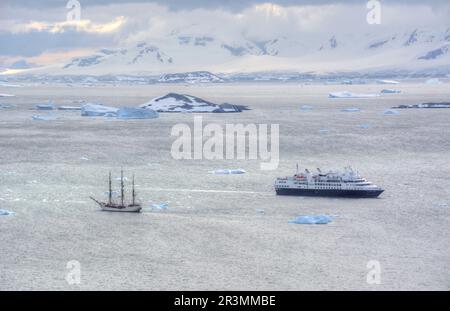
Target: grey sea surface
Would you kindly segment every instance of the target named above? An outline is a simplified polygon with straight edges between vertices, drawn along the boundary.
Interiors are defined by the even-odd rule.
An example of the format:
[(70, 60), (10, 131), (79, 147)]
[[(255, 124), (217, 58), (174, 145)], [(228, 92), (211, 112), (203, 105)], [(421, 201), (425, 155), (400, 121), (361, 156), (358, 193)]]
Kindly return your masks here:
[[(55, 85), (34, 85), (11, 89), (0, 88), (0, 92), (16, 94), (15, 98), (1, 98), (0, 103), (13, 104), (16, 108), (0, 110), (0, 209), (12, 211), (14, 215), (0, 217), (0, 290), (450, 290), (450, 109), (405, 109), (394, 115), (384, 115), (385, 110), (400, 104), (449, 101), (450, 84), (433, 86), (420, 83), (403, 83), (394, 87), (403, 92), (367, 99), (328, 99), (328, 92), (347, 90), (357, 93), (381, 92), (385, 85), (313, 85), (260, 83), (250, 84), (115, 86), (90, 87)], [(248, 105), (252, 110), (236, 114), (202, 114), (204, 123), (280, 124), (280, 162), (277, 170), (261, 171), (259, 160), (174, 160), (170, 152), (175, 137), (170, 135), (172, 126), (179, 123), (193, 124), (193, 114), (161, 114), (159, 119), (129, 121), (81, 117), (78, 112), (56, 111), (57, 121), (34, 121), (31, 116), (48, 112), (30, 110), (37, 104), (53, 100), (56, 105), (77, 105), (72, 102), (82, 99), (114, 106), (137, 106), (169, 92), (187, 93), (214, 102)], [(303, 168), (327, 170), (351, 165), (365, 177), (386, 190), (378, 199), (311, 198), (276, 196), (273, 187), (276, 177), (293, 175), (297, 162)], [(123, 165), (128, 181), (135, 172), (138, 195), (144, 206), (142, 214), (101, 212), (89, 196), (105, 199), (108, 172), (112, 169), (114, 178), (119, 177)], [(333, 215), (333, 221), (326, 225), (301, 225), (287, 223), (298, 215)], [(71, 285), (65, 280), (72, 269), (66, 264), (74, 259), (80, 263), (80, 283)], [(379, 262), (381, 284), (366, 282), (371, 270), (367, 263), (374, 260)], [(243, 175), (212, 175), (209, 171), (226, 168), (247, 170)], [(150, 205), (168, 202), (168, 209), (154, 210)], [(359, 108), (360, 112), (343, 112), (344, 108)]]

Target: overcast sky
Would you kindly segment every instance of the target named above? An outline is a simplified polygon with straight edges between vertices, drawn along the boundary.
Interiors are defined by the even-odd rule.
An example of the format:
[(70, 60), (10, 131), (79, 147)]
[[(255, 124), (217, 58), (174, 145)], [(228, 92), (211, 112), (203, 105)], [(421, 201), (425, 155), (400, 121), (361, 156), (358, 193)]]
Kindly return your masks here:
[(400, 31), (424, 27), (433, 29), (450, 27), (450, 0), (430, 0), (426, 1), (410, 0), (381, 0), (382, 14), (382, 25), (368, 25), (366, 21), (367, 9), (367, 1), (363, 0), (333, 1), (329, 0), (279, 0), (275, 1), (243, 0), (170, 0), (138, 1), (79, 0), (81, 7), (81, 21), (75, 25), (66, 21), (66, 16), (68, 12), (66, 0), (0, 0), (0, 64), (7, 65), (22, 59), (41, 64), (62, 60), (75, 56), (88, 54), (102, 47), (123, 47), (141, 41), (162, 38), (174, 31), (191, 29), (196, 34), (212, 35), (231, 40), (236, 36), (243, 33), (253, 38), (262, 40), (281, 35), (296, 36), (330, 33), (351, 33), (357, 31)]

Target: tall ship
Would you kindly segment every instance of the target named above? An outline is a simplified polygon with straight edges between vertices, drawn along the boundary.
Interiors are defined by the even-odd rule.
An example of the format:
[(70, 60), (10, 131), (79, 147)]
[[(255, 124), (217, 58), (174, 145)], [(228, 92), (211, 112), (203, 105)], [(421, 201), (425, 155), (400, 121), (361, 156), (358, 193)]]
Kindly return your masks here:
[(362, 177), (350, 167), (346, 167), (343, 172), (331, 171), (324, 173), (318, 168), (316, 173), (312, 173), (306, 168), (304, 172), (300, 173), (297, 166), (297, 173), (291, 177), (277, 178), (275, 184), (275, 190), (278, 195), (314, 196), (337, 197), (368, 198), (377, 198), (384, 190), (371, 182)]
[(121, 170), (121, 176), (120, 181), (121, 189), (120, 202), (114, 202), (112, 197), (113, 197), (112, 185), (111, 172), (109, 172), (109, 185), (108, 198), (108, 202), (103, 202), (99, 201), (92, 197), (89, 197), (98, 204), (103, 211), (120, 212), (134, 212), (139, 213), (143, 207), (136, 201), (135, 182), (134, 175), (133, 173), (132, 186), (132, 201), (128, 204), (125, 203), (125, 190), (124, 183), (123, 170)]

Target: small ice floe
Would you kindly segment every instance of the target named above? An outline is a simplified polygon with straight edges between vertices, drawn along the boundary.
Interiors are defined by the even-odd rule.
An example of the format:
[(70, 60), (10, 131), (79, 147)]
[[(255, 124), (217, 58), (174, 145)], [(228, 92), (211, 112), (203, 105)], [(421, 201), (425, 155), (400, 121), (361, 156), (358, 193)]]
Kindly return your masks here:
[(256, 209), (256, 213), (261, 214), (265, 214), (265, 210), (263, 209)]
[(381, 84), (400, 84), (400, 82), (393, 80), (376, 80), (376, 83)]
[(330, 216), (324, 215), (306, 215), (302, 216), (298, 216), (293, 220), (289, 221), (290, 224), (327, 224), (331, 222), (332, 222), (332, 218)]
[(221, 175), (232, 174), (245, 174), (246, 172), (245, 170), (241, 169), (220, 169), (218, 170), (210, 171), (211, 174)]
[(386, 115), (397, 115), (400, 113), (396, 110), (392, 109), (386, 109), (383, 114)]
[(0, 209), (0, 216), (9, 216), (14, 215), (14, 213), (10, 211)]
[(137, 108), (123, 107), (118, 110), (117, 115), (117, 119), (147, 119), (158, 118), (159, 116), (158, 112), (155, 111), (151, 109)]
[(331, 132), (330, 131), (330, 130), (323, 128), (319, 130), (319, 133), (324, 134)]
[(81, 107), (81, 116), (95, 117), (98, 116), (116, 117), (119, 109), (118, 108), (105, 106), (98, 104), (87, 104)]
[(87, 161), (91, 160), (90, 159), (84, 156), (79, 158), (81, 159), (79, 160)]
[(151, 204), (151, 208), (154, 209), (160, 210), (164, 210), (168, 209), (168, 203), (162, 203), (158, 204), (154, 203), (156, 204)]
[(383, 94), (398, 94), (402, 92), (400, 90), (390, 89), (384, 89), (380, 92)]
[(67, 111), (81, 111), (82, 108), (81, 107), (73, 106), (60, 106), (59, 105), (58, 110)]
[(38, 110), (53, 110), (55, 109), (55, 105), (54, 104), (50, 102), (51, 103), (45, 104), (39, 104), (34, 107)]
[(358, 128), (362, 129), (366, 129), (370, 128), (370, 125), (366, 124), (360, 124), (362, 125), (358, 125)]
[(329, 98), (371, 98), (378, 97), (381, 95), (379, 94), (366, 94), (354, 93), (346, 91), (342, 91), (344, 92), (333, 92), (329, 93)]
[(36, 115), (32, 116), (33, 121), (34, 120), (41, 121), (51, 121), (59, 119), (57, 117), (57, 116), (51, 113), (50, 113), (46, 115)]
[(0, 104), (0, 110), (5, 109), (5, 110), (8, 109), (12, 109), (16, 106), (8, 104), (7, 104)]
[(425, 81), (425, 84), (430, 85), (438, 85), (443, 84), (443, 82), (437, 78), (431, 78), (433, 79), (429, 79)]
[(0, 93), (0, 97), (15, 97), (15, 95), (11, 94), (4, 93)]
[(342, 112), (359, 112), (360, 110), (359, 108), (351, 107), (347, 108), (341, 109)]
[(308, 105), (304, 105), (299, 108), (303, 111), (306, 111), (311, 110), (315, 107)]

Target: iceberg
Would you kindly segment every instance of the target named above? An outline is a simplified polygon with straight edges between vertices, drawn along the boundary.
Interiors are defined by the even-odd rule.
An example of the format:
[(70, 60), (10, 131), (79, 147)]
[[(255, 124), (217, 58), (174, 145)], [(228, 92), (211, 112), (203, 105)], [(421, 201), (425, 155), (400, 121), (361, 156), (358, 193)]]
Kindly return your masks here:
[(358, 128), (364, 129), (368, 129), (370, 126), (367, 124), (361, 124), (363, 125), (359, 125)]
[(54, 110), (55, 108), (54, 104), (53, 103), (50, 103), (46, 104), (39, 104), (35, 106), (37, 110)]
[(327, 224), (331, 222), (332, 222), (332, 218), (330, 216), (324, 215), (306, 215), (302, 216), (298, 216), (293, 220), (289, 221), (290, 224)]
[(344, 112), (359, 112), (360, 110), (359, 108), (355, 108), (351, 107), (349, 108), (345, 108), (340, 111)]
[(400, 113), (396, 110), (392, 109), (388, 109), (384, 111), (384, 115), (397, 115)]
[(381, 84), (399, 84), (400, 82), (393, 80), (376, 80), (376, 83)]
[(46, 115), (36, 115), (32, 116), (33, 121), (34, 120), (41, 121), (51, 121), (59, 119), (57, 117), (57, 116), (51, 113), (50, 113)]
[(153, 209), (164, 210), (168, 209), (168, 203), (161, 203), (159, 204), (152, 204), (151, 207)]
[(380, 92), (383, 94), (398, 94), (402, 92), (400, 90), (388, 89), (384, 89)]
[(329, 98), (369, 98), (378, 97), (381, 95), (377, 94), (364, 94), (354, 93), (346, 91), (341, 91), (343, 92), (333, 92), (329, 93)]
[(329, 133), (329, 130), (324, 128), (323, 128), (319, 130), (319, 133), (324, 134)]
[(245, 174), (246, 172), (245, 170), (241, 169), (222, 169), (218, 170), (212, 171), (209, 173), (218, 175), (235, 174)]
[(15, 95), (10, 94), (0, 93), (0, 97), (15, 97)]
[(304, 111), (308, 110), (312, 110), (313, 108), (313, 106), (307, 105), (303, 105), (300, 109)]
[(72, 106), (60, 106), (59, 105), (58, 110), (67, 111), (79, 111), (83, 108), (82, 107)]
[(117, 119), (147, 119), (158, 118), (159, 114), (155, 111), (151, 109), (122, 107), (118, 110), (117, 115)]
[(0, 209), (0, 216), (9, 216), (14, 215), (14, 213), (10, 211)]
[(0, 110), (5, 109), (11, 109), (15, 107), (14, 105), (4, 104), (0, 104)]
[(87, 104), (81, 107), (81, 116), (87, 116), (92, 117), (99, 116), (116, 117), (119, 110), (118, 108), (111, 107), (105, 106), (98, 104)]

